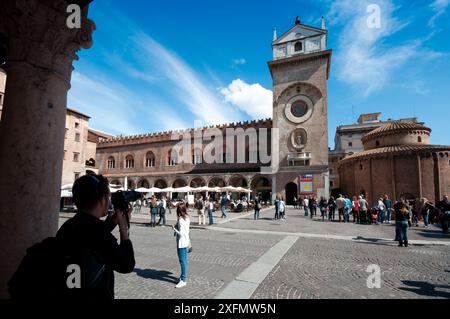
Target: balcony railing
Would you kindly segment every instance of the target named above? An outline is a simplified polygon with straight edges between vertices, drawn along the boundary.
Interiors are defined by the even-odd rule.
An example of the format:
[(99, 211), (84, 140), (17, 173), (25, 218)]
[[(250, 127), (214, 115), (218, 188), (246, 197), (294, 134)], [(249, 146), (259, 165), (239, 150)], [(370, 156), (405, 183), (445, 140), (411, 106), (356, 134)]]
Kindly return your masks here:
[(302, 152), (298, 153), (289, 153), (287, 156), (288, 161), (295, 161), (300, 160), (304, 161), (305, 160), (309, 160), (312, 158), (311, 153), (312, 152)]

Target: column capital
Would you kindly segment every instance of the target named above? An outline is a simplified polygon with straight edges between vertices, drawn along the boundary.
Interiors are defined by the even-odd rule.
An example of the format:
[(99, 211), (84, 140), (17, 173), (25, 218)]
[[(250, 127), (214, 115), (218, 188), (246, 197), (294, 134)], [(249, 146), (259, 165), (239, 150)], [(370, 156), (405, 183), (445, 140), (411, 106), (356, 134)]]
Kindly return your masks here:
[(77, 52), (82, 48), (86, 49), (92, 47), (92, 33), (95, 28), (95, 23), (87, 18), (88, 6), (84, 7), (81, 11), (81, 23), (80, 28), (69, 28), (66, 23), (70, 13), (66, 13), (69, 2), (61, 0), (2, 0), (0, 6), (0, 31), (6, 39), (6, 63), (4, 67), (7, 70), (15, 64), (26, 63), (38, 68), (54, 73), (70, 84), (73, 60), (78, 60)]

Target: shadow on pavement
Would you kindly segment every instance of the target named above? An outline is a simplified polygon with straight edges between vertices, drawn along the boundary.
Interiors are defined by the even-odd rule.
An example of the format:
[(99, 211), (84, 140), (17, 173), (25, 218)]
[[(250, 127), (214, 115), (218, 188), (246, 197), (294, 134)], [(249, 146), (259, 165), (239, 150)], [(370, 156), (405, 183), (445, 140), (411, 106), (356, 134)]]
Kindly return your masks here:
[(176, 277), (172, 275), (171, 276), (172, 272), (167, 271), (163, 270), (147, 269), (141, 269), (137, 268), (133, 271), (139, 276), (148, 279), (154, 279), (171, 283), (175, 283), (175, 284), (179, 282), (179, 278)]
[(450, 298), (450, 292), (438, 291), (435, 289), (438, 288), (450, 289), (450, 286), (446, 285), (437, 285), (431, 284), (427, 282), (417, 281), (402, 281), (402, 283), (406, 285), (411, 287), (412, 288), (400, 287), (398, 288), (405, 291), (409, 291), (415, 293), (419, 295), (428, 296), (447, 298), (447, 299)]
[(450, 238), (450, 236), (448, 236), (448, 234), (443, 233), (442, 230), (431, 230), (419, 229), (421, 230), (416, 230), (415, 233), (420, 236), (427, 238), (431, 238), (446, 239)]

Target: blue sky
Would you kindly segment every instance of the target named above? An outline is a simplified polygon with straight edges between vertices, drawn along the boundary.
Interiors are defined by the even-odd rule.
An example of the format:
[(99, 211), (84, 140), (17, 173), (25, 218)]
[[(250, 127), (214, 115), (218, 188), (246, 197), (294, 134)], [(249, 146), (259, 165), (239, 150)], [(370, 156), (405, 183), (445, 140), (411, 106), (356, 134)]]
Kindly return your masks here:
[[(115, 134), (127, 135), (192, 127), (197, 119), (205, 125), (271, 117), (272, 99), (272, 83), (267, 63), (272, 57), (271, 44), (274, 27), (279, 35), (288, 30), (298, 14), (304, 24), (320, 27), (320, 17), (325, 16), (328, 32), (328, 48), (333, 50), (331, 73), (328, 83), (329, 143), (332, 148), (336, 125), (355, 123), (358, 114), (370, 112), (383, 112), (383, 119), (416, 116), (433, 129), (431, 142), (435, 144), (450, 144), (448, 129), (450, 111), (450, 0), (406, 1), (293, 0), (289, 1), (250, 0), (204, 1), (151, 1), (95, 0), (90, 7), (89, 17), (96, 23), (97, 28), (93, 35), (94, 44), (92, 48), (78, 52), (80, 60), (75, 62), (71, 89), (68, 96), (68, 106), (91, 116), (90, 124), (92, 128)], [(381, 10), (381, 29), (366, 28), (368, 4), (378, 4)]]

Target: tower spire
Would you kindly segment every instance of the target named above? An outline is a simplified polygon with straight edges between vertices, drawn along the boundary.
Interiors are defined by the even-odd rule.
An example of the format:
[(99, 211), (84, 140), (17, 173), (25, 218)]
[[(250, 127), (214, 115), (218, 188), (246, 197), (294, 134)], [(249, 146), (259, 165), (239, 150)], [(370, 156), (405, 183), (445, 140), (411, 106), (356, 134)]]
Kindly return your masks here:
[(274, 28), (273, 31), (273, 41), (276, 41), (277, 39), (277, 35), (276, 28)]
[(325, 19), (322, 15), (321, 20), (322, 18), (322, 29), (325, 30)]
[(295, 25), (300, 25), (301, 23), (300, 18), (301, 17), (297, 16), (295, 21)]

